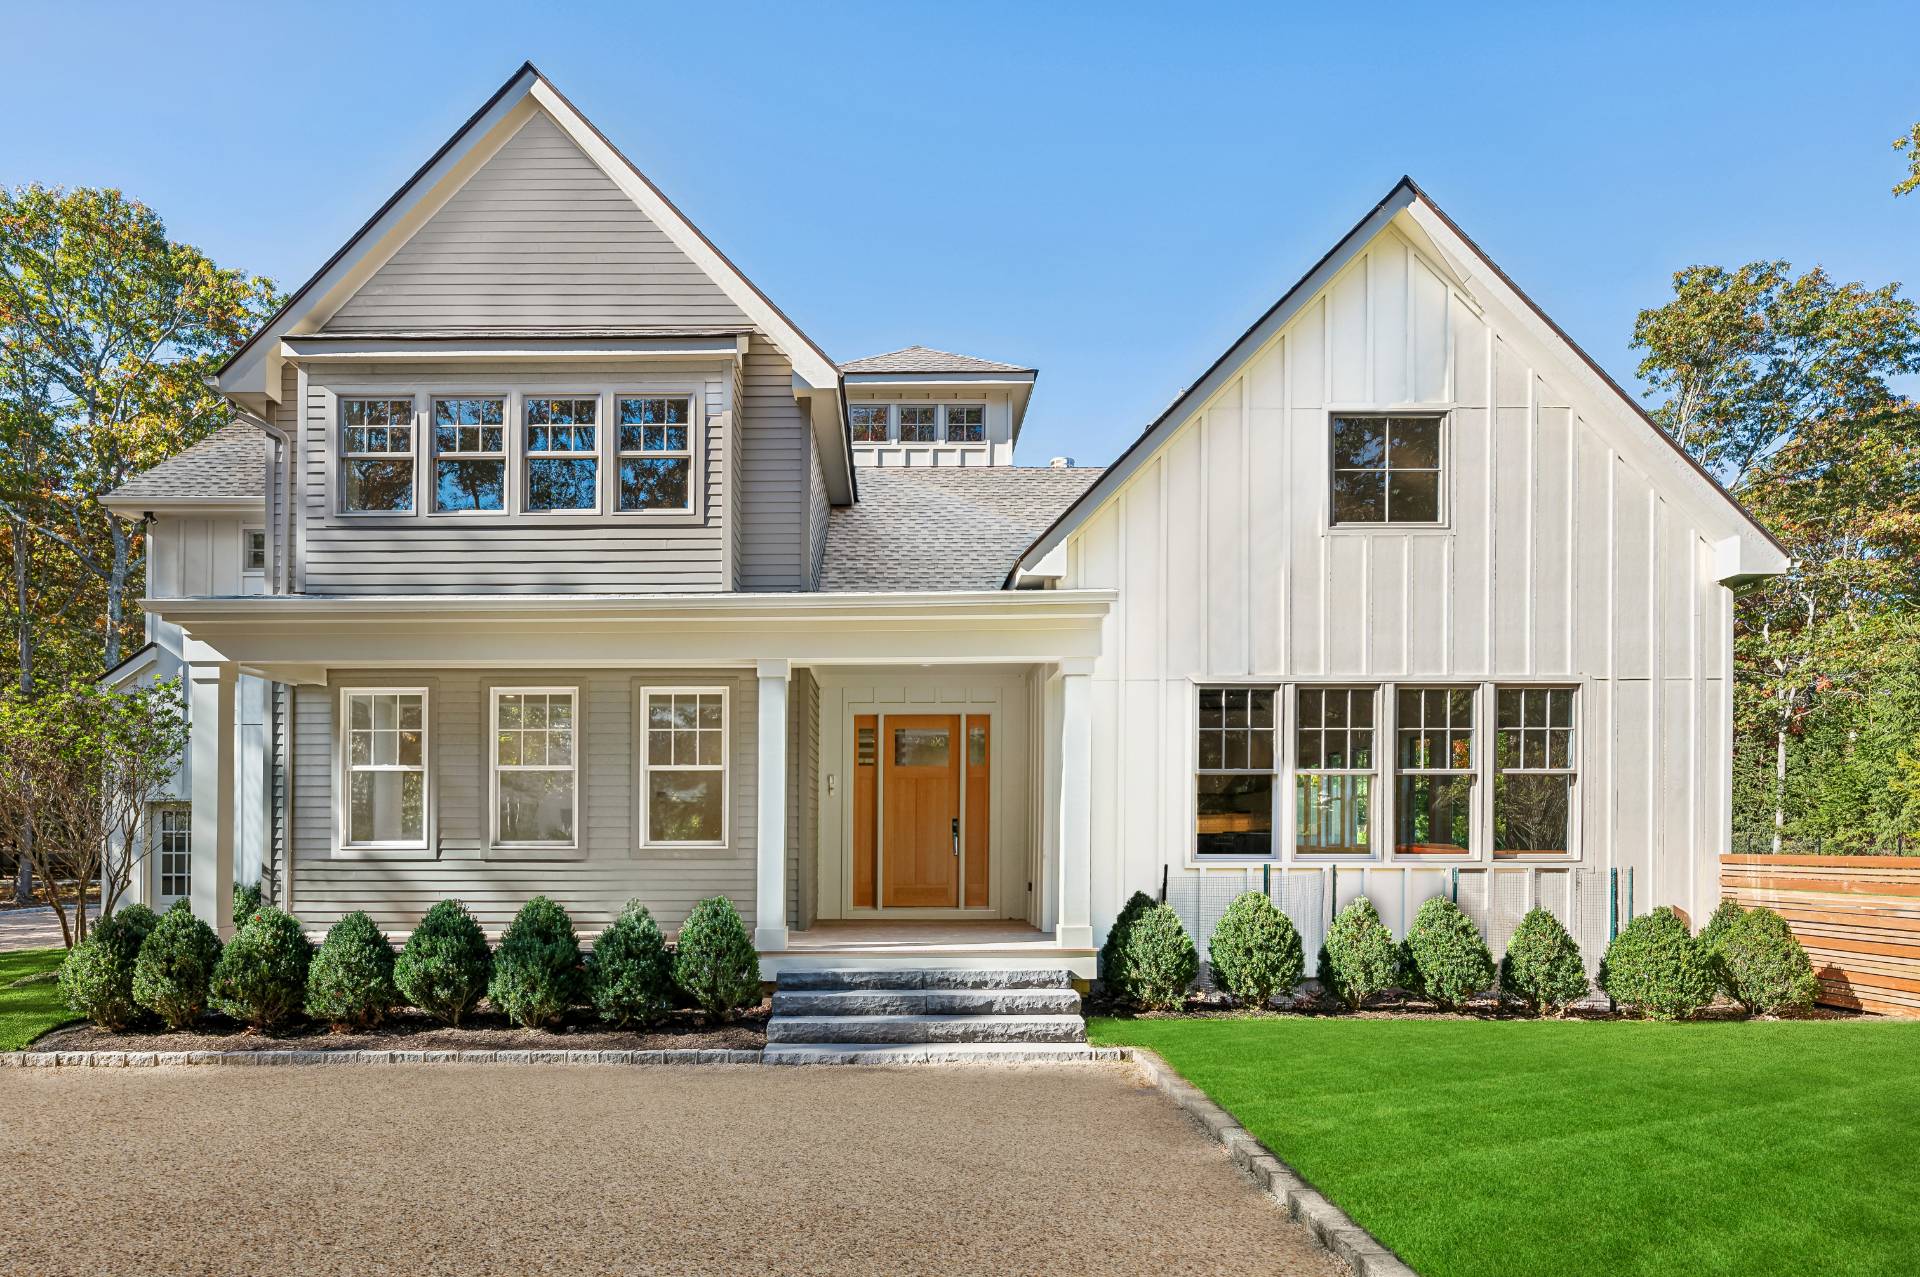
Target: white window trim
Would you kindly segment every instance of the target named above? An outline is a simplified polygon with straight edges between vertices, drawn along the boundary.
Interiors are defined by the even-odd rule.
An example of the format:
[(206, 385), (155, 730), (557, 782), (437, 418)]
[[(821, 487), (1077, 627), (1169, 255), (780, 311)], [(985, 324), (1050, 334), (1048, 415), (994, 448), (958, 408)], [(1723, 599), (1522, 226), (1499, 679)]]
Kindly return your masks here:
[[(1483, 785), (1486, 791), (1483, 859), (1490, 865), (1521, 866), (1566, 866), (1584, 861), (1581, 779), (1584, 774), (1584, 716), (1589, 699), (1585, 680), (1551, 679), (1510, 679), (1483, 683), (1485, 736)], [(1494, 847), (1495, 807), (1495, 779), (1500, 770), (1496, 760), (1499, 725), (1497, 695), (1500, 690), (1566, 690), (1572, 692), (1571, 739), (1568, 768), (1505, 769), (1520, 774), (1564, 774), (1570, 776), (1567, 851), (1521, 856), (1496, 856)]]
[[(1287, 859), (1291, 862), (1310, 864), (1374, 863), (1383, 860), (1380, 835), (1382, 825), (1381, 780), (1382, 697), (1393, 685), (1348, 679), (1320, 681), (1298, 681), (1287, 686), (1288, 730), (1285, 742), (1285, 773), (1288, 783), (1284, 793), (1287, 815)], [(1298, 760), (1298, 695), (1304, 690), (1369, 692), (1374, 698), (1372, 724), (1367, 730), (1373, 734), (1373, 765), (1369, 768), (1314, 768), (1302, 770)], [(1297, 806), (1298, 781), (1302, 775), (1370, 777), (1366, 833), (1368, 850), (1361, 852), (1304, 851), (1298, 846)], [(1276, 803), (1284, 796), (1276, 791)]]
[[(255, 525), (243, 525), (241, 529), (241, 545), (240, 564), (241, 574), (246, 577), (264, 578), (271, 555), (271, 548), (266, 543), (264, 526)], [(259, 535), (262, 540), (262, 563), (258, 568), (250, 565), (252, 537)]]
[[(990, 445), (991, 416), (987, 401), (972, 401), (946, 402), (939, 405), (938, 419), (941, 445), (946, 447), (965, 448), (984, 448)], [(977, 440), (954, 440), (950, 434), (949, 412), (955, 408), (980, 409), (981, 438)]]
[[(895, 442), (904, 446), (925, 447), (944, 446), (944, 405), (928, 400), (893, 404), (890, 416), (890, 434)], [(932, 439), (908, 439), (904, 434), (903, 409), (932, 409), (933, 418), (932, 425), (934, 435)]]
[[(857, 401), (849, 404), (850, 411), (856, 408), (878, 408), (885, 418), (885, 432), (883, 438), (876, 440), (862, 440), (857, 438), (853, 440), (855, 448), (877, 448), (889, 445), (897, 440), (897, 417), (894, 404), (865, 401)], [(851, 421), (849, 423), (851, 433)]]
[[(174, 801), (161, 801), (150, 804), (147, 837), (153, 887), (153, 898), (156, 904), (191, 897), (192, 856), (190, 820), (191, 804)], [(169, 893), (164, 890), (166, 877), (163, 821), (168, 813), (186, 814), (189, 820), (187, 852), (187, 866), (188, 892)]]
[[(583, 848), (581, 810), (583, 725), (581, 688), (578, 684), (528, 685), (502, 683), (488, 686), (489, 728), (485, 744), (488, 781), (488, 849), (504, 853), (534, 853), (542, 856), (557, 853), (579, 853)], [(498, 760), (499, 711), (502, 696), (526, 694), (565, 695), (570, 699), (573, 742), (570, 770), (573, 776), (572, 797), (572, 826), (574, 837), (569, 841), (503, 841), (499, 831), (499, 776), (503, 766)], [(530, 768), (518, 765), (508, 765), (506, 770), (560, 770), (552, 767)]]
[[(599, 391), (555, 389), (520, 393), (516, 404), (519, 498), (519, 504), (511, 508), (524, 517), (539, 519), (574, 519), (599, 517), (607, 508), (607, 477), (609, 448), (606, 432), (606, 395)], [(527, 405), (532, 401), (556, 401), (593, 401), (595, 420), (590, 428), (594, 431), (594, 447), (590, 452), (573, 451), (533, 450), (528, 443)], [(531, 467), (538, 460), (591, 460), (595, 465), (594, 503), (589, 507), (532, 508), (528, 503), (531, 496)]]
[[(1388, 862), (1405, 866), (1431, 865), (1451, 867), (1479, 862), (1483, 858), (1482, 816), (1488, 791), (1482, 775), (1486, 740), (1483, 717), (1486, 701), (1485, 684), (1436, 679), (1429, 681), (1410, 681), (1382, 684), (1382, 703), (1378, 710), (1385, 720), (1391, 751), (1384, 808), (1391, 820), (1386, 848)], [(1472, 698), (1469, 725), (1471, 763), (1468, 769), (1442, 768), (1401, 768), (1399, 764), (1399, 737), (1398, 698), (1401, 691), (1466, 691)], [(1399, 779), (1404, 775), (1466, 777), (1469, 781), (1468, 847), (1459, 853), (1405, 854), (1399, 852)]]
[[(338, 517), (352, 521), (376, 519), (411, 519), (419, 515), (421, 508), (421, 414), (418, 394), (410, 390), (381, 391), (373, 390), (335, 395), (332, 413), (332, 440), (336, 461), (332, 471), (337, 487), (332, 508)], [(410, 465), (411, 485), (410, 504), (406, 510), (352, 510), (346, 506), (348, 487), (345, 474), (354, 459), (406, 457)], [(348, 402), (374, 400), (409, 403), (411, 407), (409, 447), (406, 451), (356, 452), (347, 450), (345, 411)]]
[[(427, 435), (426, 513), (429, 518), (470, 519), (500, 518), (513, 510), (516, 493), (514, 469), (512, 462), (512, 414), (515, 409), (514, 397), (505, 391), (476, 391), (472, 392), (431, 392), (425, 396), (428, 408), (424, 418)], [(462, 400), (500, 400), (502, 407), (502, 450), (499, 454), (456, 450), (443, 451), (438, 447), (434, 418), (438, 402)], [(498, 460), (502, 466), (502, 505), (500, 509), (444, 510), (438, 506), (437, 465), (443, 458), (453, 460)]]
[[(1453, 470), (1451, 444), (1455, 405), (1449, 404), (1407, 404), (1384, 407), (1376, 404), (1349, 406), (1330, 404), (1325, 407), (1324, 440), (1326, 467), (1322, 493), (1322, 525), (1329, 533), (1337, 535), (1362, 535), (1388, 533), (1396, 535), (1450, 533), (1452, 505), (1450, 495)], [(1333, 517), (1334, 445), (1334, 422), (1340, 418), (1387, 418), (1392, 417), (1431, 417), (1439, 419), (1438, 518), (1432, 521), (1337, 522)]]
[[(733, 736), (730, 689), (724, 685), (651, 685), (640, 688), (637, 752), (639, 826), (637, 843), (643, 849), (723, 849), (730, 846), (734, 780), (732, 756)], [(720, 772), (722, 781), (722, 820), (720, 836), (717, 840), (655, 840), (650, 835), (650, 772), (657, 767), (662, 770), (715, 770)], [(655, 695), (716, 694), (721, 698), (721, 762), (717, 765), (652, 764), (648, 754), (650, 711), (650, 701)]]
[[(704, 485), (701, 461), (701, 442), (704, 436), (704, 413), (700, 394), (692, 390), (657, 390), (615, 390), (608, 397), (607, 429), (612, 460), (607, 473), (608, 503), (612, 513), (621, 518), (684, 518), (701, 508), (701, 491)], [(626, 450), (620, 444), (620, 404), (628, 399), (683, 399), (687, 401), (687, 445), (684, 449)], [(629, 458), (652, 459), (685, 459), (688, 467), (687, 500), (684, 506), (626, 509), (621, 505), (620, 463)]]
[[(431, 688), (422, 685), (369, 685), (342, 686), (335, 704), (337, 719), (334, 735), (336, 791), (336, 854), (343, 858), (417, 858), (432, 848), (435, 835), (435, 798)], [(350, 762), (350, 698), (357, 694), (412, 694), (421, 697), (422, 837), (418, 840), (367, 842), (351, 841), (351, 776), (354, 769)]]

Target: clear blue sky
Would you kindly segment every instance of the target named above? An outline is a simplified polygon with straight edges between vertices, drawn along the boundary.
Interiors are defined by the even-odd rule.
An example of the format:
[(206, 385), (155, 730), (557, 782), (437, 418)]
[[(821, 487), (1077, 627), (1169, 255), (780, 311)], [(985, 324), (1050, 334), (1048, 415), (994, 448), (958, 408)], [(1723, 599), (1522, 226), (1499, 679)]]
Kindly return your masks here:
[(1901, 167), (1889, 143), (1920, 115), (1920, 11), (1907, 5), (1320, 6), (1321, 12), (1188, 6), (671, 4), (105, 6), (8, 3), (0, 21), (13, 113), (0, 139), (0, 181), (120, 186), (160, 210), (173, 232), (227, 263), (298, 284), (523, 60), (530, 58), (832, 355), (843, 360), (916, 342), (1040, 367), (1021, 459), (1105, 462), (1407, 171), (1612, 373), (1629, 381), (1633, 315), (1666, 297), (1676, 267), (1777, 256), (1877, 285), (1897, 278), (1920, 290), (1920, 197), (1890, 198)]

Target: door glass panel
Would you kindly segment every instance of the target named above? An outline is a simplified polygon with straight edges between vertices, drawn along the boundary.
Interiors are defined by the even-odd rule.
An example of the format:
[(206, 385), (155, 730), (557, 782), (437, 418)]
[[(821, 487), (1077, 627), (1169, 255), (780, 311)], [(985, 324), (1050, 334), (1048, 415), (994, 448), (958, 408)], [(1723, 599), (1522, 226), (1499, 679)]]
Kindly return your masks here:
[(924, 729), (903, 728), (894, 730), (894, 766), (929, 766), (944, 767), (949, 763), (950, 733), (944, 729)]
[(987, 729), (980, 725), (970, 725), (968, 732), (968, 766), (973, 767), (984, 767), (987, 762)]

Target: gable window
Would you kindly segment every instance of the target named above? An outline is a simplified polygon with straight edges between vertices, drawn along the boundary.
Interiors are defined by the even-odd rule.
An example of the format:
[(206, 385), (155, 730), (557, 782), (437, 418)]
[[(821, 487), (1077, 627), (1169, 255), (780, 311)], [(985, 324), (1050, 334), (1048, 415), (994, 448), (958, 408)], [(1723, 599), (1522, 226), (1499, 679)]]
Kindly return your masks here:
[(899, 437), (901, 442), (930, 443), (938, 442), (937, 410), (934, 405), (898, 405)]
[(883, 443), (889, 440), (889, 406), (882, 404), (855, 404), (849, 406), (849, 418), (853, 441), (857, 443)]
[(157, 861), (157, 893), (160, 898), (170, 900), (189, 896), (191, 881), (191, 818), (190, 807), (171, 805), (153, 807), (150, 827), (151, 849)]
[(1575, 698), (1572, 688), (1501, 688), (1497, 690), (1497, 732), (1494, 763), (1494, 855), (1496, 859), (1540, 855), (1564, 855), (1571, 851), (1571, 815), (1573, 810)]
[(1399, 688), (1396, 692), (1396, 733), (1395, 853), (1402, 856), (1467, 855), (1471, 848), (1473, 766), (1473, 691), (1459, 688)]
[(1438, 416), (1364, 416), (1342, 415), (1332, 417), (1332, 522), (1336, 524), (1437, 524), (1442, 518), (1442, 418)]
[(946, 408), (946, 440), (950, 443), (980, 443), (985, 442), (984, 407), (980, 405), (951, 405)]
[(427, 694), (424, 689), (344, 690), (342, 698), (345, 725), (346, 783), (345, 844), (352, 846), (420, 847), (425, 843), (427, 728), (425, 719)]
[(1306, 855), (1365, 855), (1371, 852), (1371, 783), (1374, 777), (1373, 727), (1375, 690), (1368, 688), (1300, 688), (1297, 692), (1296, 769), (1296, 853)]
[(1195, 852), (1201, 856), (1264, 857), (1272, 856), (1275, 767), (1275, 692), (1271, 688), (1215, 687), (1199, 689), (1196, 794)]
[(643, 694), (645, 732), (642, 773), (642, 825), (648, 845), (723, 845), (726, 837), (727, 776), (727, 694), (723, 688), (647, 689)]
[(343, 471), (342, 509), (347, 512), (407, 513), (413, 511), (413, 442), (414, 404), (410, 398), (346, 398), (341, 401)]
[(264, 574), (267, 564), (267, 547), (265, 530), (258, 528), (245, 528), (242, 533), (243, 548), (242, 569), (244, 573), (252, 575)]
[(498, 845), (569, 847), (574, 845), (577, 813), (576, 688), (538, 688), (534, 689), (496, 689), (493, 694), (494, 778), (493, 841)]
[(504, 400), (497, 397), (434, 398), (433, 402), (434, 488), (435, 509), (441, 511), (499, 511), (505, 508), (506, 469)]
[(623, 511), (691, 510), (691, 399), (686, 396), (637, 396), (618, 399), (618, 508)]
[(598, 467), (596, 433), (598, 397), (529, 398), (524, 401), (524, 417), (527, 482), (526, 508), (531, 511), (594, 510), (598, 503)]

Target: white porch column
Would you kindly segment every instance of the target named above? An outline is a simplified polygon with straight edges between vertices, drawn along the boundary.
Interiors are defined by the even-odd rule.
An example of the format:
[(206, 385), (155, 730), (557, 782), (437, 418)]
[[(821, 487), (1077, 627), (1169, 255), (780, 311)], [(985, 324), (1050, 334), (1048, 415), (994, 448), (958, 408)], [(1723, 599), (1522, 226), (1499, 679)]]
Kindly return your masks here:
[(1064, 947), (1086, 948), (1092, 945), (1091, 908), (1091, 678), (1092, 658), (1068, 658), (1059, 663), (1061, 718), (1058, 830), (1057, 843), (1059, 859), (1056, 943)]
[(783, 659), (763, 659), (758, 662), (758, 693), (757, 856), (755, 945), (763, 952), (787, 948), (786, 904), (787, 755), (790, 661)]
[(191, 815), (190, 899), (192, 911), (225, 939), (234, 933), (231, 921), (235, 846), (236, 697), (237, 667), (232, 661), (206, 658), (190, 649), (201, 645), (189, 643)]

